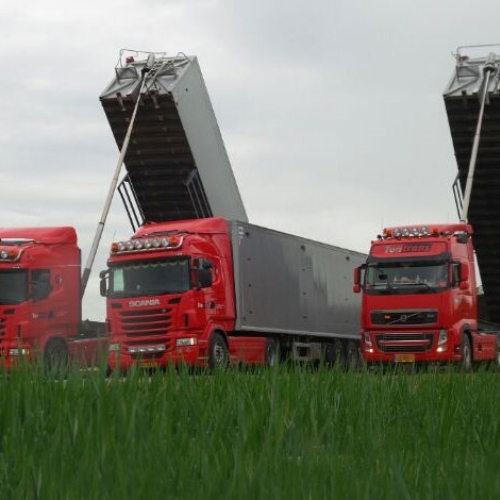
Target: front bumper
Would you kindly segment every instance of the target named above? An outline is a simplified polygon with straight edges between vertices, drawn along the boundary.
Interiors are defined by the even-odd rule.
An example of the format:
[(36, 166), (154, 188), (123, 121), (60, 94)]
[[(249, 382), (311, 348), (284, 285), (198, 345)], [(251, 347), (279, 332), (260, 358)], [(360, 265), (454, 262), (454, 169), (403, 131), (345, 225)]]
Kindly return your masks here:
[(125, 371), (133, 367), (143, 368), (148, 369), (161, 368), (171, 365), (184, 365), (200, 367), (204, 367), (208, 365), (208, 357), (206, 344), (197, 340), (193, 344), (178, 342), (186, 339), (177, 338), (176, 341), (166, 345), (162, 350), (156, 345), (150, 345), (146, 342), (137, 346), (131, 347), (121, 343), (110, 342), (110, 351), (108, 357), (108, 369), (115, 370)]

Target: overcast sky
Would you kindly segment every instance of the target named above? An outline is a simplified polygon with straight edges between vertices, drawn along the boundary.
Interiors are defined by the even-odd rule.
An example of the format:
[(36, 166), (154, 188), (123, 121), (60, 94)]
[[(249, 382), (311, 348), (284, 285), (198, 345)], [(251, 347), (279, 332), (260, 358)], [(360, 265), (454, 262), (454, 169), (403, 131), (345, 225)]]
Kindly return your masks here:
[[(497, 16), (500, 6), (494, 1), (432, 0), (333, 0), (289, 1), (257, 0), (87, 0), (83, 2), (25, 0), (21, 2), (3, 2), (0, 8), (0, 29), (3, 41), (0, 87), (0, 226), (69, 225), (76, 227), (85, 264), (119, 154), (98, 97), (112, 79), (120, 48), (197, 55), (250, 222), (363, 252), (384, 225), (457, 221), (451, 186), (457, 172), (442, 95), (455, 67), (454, 53), (458, 46), (500, 42)], [(110, 242), (130, 236), (131, 230), (120, 199), (116, 195), (84, 301), (84, 317), (103, 320), (106, 310), (98, 292), (98, 271), (104, 269)]]

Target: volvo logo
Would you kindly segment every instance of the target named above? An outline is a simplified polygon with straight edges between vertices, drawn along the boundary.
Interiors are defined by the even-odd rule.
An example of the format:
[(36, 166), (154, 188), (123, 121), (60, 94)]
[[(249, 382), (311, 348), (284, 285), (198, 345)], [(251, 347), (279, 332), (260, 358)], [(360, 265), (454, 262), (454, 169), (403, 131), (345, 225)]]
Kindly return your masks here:
[(160, 300), (158, 299), (144, 299), (142, 300), (130, 300), (129, 303), (129, 307), (140, 307), (151, 306), (160, 305)]
[(404, 322), (403, 323), (407, 321), (407, 319), (408, 319), (406, 314), (402, 314), (400, 317), (400, 322)]

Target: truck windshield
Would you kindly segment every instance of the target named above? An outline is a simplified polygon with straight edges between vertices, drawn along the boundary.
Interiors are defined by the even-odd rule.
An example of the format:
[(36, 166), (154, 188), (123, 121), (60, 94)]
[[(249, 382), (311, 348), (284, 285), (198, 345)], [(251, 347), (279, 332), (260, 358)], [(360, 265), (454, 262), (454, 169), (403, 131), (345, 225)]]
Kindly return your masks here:
[(442, 261), (437, 262), (422, 261), (418, 262), (398, 262), (390, 263), (384, 262), (372, 263), (368, 265), (365, 276), (365, 293), (370, 294), (406, 294), (435, 293), (447, 288), (449, 283), (449, 263)]
[(190, 270), (189, 261), (186, 257), (181, 259), (168, 259), (131, 262), (116, 265), (110, 268), (109, 293), (109, 297), (125, 297), (151, 295), (158, 295), (172, 293), (181, 293), (190, 289)]
[(0, 304), (18, 304), (27, 300), (27, 274), (26, 270), (0, 270)]

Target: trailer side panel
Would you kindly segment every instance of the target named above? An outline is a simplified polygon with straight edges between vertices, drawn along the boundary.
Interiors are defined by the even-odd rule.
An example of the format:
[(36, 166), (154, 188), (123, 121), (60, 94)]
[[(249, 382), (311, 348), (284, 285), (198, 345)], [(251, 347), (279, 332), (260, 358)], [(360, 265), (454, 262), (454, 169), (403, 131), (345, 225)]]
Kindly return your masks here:
[(355, 339), (359, 338), (361, 297), (352, 292), (353, 269), (366, 261), (366, 255), (246, 223), (232, 221), (231, 228), (235, 281), (236, 312), (236, 329), (245, 332), (280, 333), (321, 337), (335, 336)]

